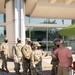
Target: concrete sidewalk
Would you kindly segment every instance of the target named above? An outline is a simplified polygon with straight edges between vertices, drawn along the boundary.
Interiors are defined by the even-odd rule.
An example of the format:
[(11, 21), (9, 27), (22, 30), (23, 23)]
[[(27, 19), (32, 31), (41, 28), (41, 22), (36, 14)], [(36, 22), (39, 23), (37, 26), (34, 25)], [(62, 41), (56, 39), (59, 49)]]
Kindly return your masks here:
[[(0, 69), (0, 75), (15, 75), (14, 68), (14, 63), (10, 61), (7, 62), (8, 65), (9, 73), (8, 73), (4, 71), (1, 71)], [(1, 69), (2, 60), (0, 58), (0, 67)]]
[[(50, 63), (51, 61), (51, 57), (48, 56), (48, 57), (43, 58), (42, 61), (42, 68), (43, 74), (41, 75), (52, 75), (50, 73), (52, 66)], [(14, 62), (12, 61), (8, 61), (7, 65), (8, 64), (9, 73), (8, 73), (1, 71), (0, 70), (0, 75), (16, 75), (14, 69)], [(0, 67), (1, 69), (2, 60), (0, 58)], [(73, 75), (70, 71), (70, 74), (68, 75)], [(22, 73), (22, 68), (21, 71)], [(22, 75), (22, 74), (21, 73), (21, 75)]]
[[(47, 60), (51, 58), (49, 57), (45, 57), (47, 58), (43, 58), (42, 61), (42, 66), (43, 74), (41, 75), (50, 75), (50, 71), (52, 66), (50, 64), (50, 60)], [(7, 63), (8, 65), (9, 73), (8, 73), (1, 71), (0, 70), (0, 75), (16, 75), (14, 69), (14, 62), (12, 61), (8, 61)], [(2, 60), (0, 58), (0, 67), (1, 69)], [(21, 71), (22, 73), (22, 70)]]

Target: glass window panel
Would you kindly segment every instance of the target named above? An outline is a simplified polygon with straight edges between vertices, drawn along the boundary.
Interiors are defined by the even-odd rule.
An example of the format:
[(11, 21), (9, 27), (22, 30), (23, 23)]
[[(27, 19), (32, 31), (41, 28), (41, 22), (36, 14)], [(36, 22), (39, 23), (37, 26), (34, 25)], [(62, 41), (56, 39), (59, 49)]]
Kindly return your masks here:
[(26, 28), (26, 37), (29, 37), (29, 29), (31, 28), (27, 27)]
[(41, 24), (45, 23), (46, 25), (47, 21), (46, 18), (30, 18), (30, 23)]
[[(50, 50), (51, 47), (54, 46), (53, 42), (55, 38), (59, 38), (63, 39), (66, 46), (71, 46), (74, 52), (75, 50), (75, 45), (74, 47), (75, 41), (75, 36), (67, 36), (69, 37), (65, 36), (59, 36), (61, 35), (57, 32), (61, 29), (63, 28), (46, 28), (32, 27), (26, 27), (26, 37), (30, 37), (32, 41), (32, 42), (37, 41), (41, 44), (41, 48), (44, 50)], [(0, 29), (1, 35), (4, 35), (4, 30), (6, 30), (2, 28)]]
[(3, 23), (4, 21), (4, 14), (0, 14), (0, 22)]
[(0, 27), (0, 44), (1, 44), (6, 35), (6, 28), (4, 27)]
[(47, 36), (46, 31), (47, 31), (46, 28), (40, 28), (34, 27), (36, 28), (32, 27), (31, 32), (31, 40), (34, 41), (43, 41), (41, 40), (46, 39), (46, 34)]
[(58, 31), (61, 29), (57, 28), (48, 28), (48, 41), (52, 41), (56, 38), (62, 38), (62, 37), (59, 33)]
[(71, 19), (57, 19), (45, 18), (31, 18), (26, 16), (25, 19), (26, 17), (26, 23), (39, 24), (57, 24), (55, 25), (60, 24), (71, 25), (72, 21)]

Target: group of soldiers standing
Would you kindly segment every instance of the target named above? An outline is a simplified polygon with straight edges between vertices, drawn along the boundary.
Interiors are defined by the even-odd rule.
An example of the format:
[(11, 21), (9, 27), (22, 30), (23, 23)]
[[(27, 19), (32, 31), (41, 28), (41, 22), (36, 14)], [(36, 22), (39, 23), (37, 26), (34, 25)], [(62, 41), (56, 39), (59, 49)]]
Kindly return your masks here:
[[(24, 47), (21, 43), (21, 39), (19, 38), (17, 38), (17, 43), (16, 44), (12, 46), (12, 53), (14, 62), (15, 68), (14, 68), (16, 75), (20, 74), (20, 69), (22, 64), (23, 71), (23, 75), (29, 75), (27, 74), (32, 75), (42, 75), (42, 56), (43, 58), (46, 54), (47, 53), (40, 49), (40, 47), (41, 45), (37, 42), (33, 42), (33, 46), (31, 48), (31, 42), (30, 38), (26, 38), (25, 40), (25, 44)], [(7, 60), (10, 56), (9, 55), (9, 51), (8, 53), (9, 48), (8, 44), (8, 40), (9, 39), (5, 38), (3, 43), (1, 45), (0, 49), (2, 60), (2, 70), (6, 69), (6, 72), (10, 72), (9, 71), (7, 67)]]

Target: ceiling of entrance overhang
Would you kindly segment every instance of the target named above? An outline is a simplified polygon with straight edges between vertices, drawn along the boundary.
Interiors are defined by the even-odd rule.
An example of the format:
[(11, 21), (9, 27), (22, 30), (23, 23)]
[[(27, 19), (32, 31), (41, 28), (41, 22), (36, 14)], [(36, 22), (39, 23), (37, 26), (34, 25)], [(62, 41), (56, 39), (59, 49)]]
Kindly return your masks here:
[(26, 0), (26, 15), (30, 16), (31, 17), (35, 17), (44, 18), (42, 17), (47, 18), (60, 18), (71, 19), (75, 19), (75, 0)]
[[(25, 8), (26, 6), (25, 10), (26, 8), (25, 14), (31, 17), (45, 18), (58, 18), (71, 19), (75, 19), (75, 0), (26, 0), (26, 4)], [(6, 11), (4, 7), (5, 7), (5, 0), (4, 0), (0, 0), (0, 13), (6, 13)], [(8, 0), (6, 0), (6, 1), (10, 1)]]
[(5, 7), (4, 9), (5, 4), (5, 0), (0, 0), (0, 13), (5, 13)]

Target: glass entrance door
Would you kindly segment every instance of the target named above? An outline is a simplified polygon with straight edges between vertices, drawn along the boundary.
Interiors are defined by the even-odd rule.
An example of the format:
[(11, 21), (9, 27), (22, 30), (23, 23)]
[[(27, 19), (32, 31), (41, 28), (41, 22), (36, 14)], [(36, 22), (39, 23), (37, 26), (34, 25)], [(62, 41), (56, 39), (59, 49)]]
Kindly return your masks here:
[(63, 38), (63, 36), (60, 36), (58, 32), (60, 29), (61, 28), (50, 28), (36, 27), (28, 27), (26, 31), (26, 37), (30, 37), (32, 42), (36, 41), (40, 43), (41, 44), (41, 48), (44, 50), (49, 51), (52, 46), (54, 46), (53, 41), (55, 38)]

